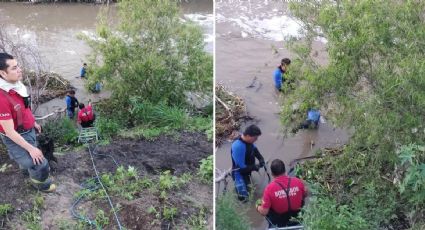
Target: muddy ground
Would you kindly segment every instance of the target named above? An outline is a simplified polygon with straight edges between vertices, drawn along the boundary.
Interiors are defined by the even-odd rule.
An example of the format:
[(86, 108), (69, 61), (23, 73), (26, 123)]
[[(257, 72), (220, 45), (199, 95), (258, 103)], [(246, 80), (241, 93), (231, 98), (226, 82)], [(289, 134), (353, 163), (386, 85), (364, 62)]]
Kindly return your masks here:
[[(171, 205), (179, 210), (173, 221), (167, 221), (147, 211), (150, 206), (157, 207), (159, 211), (165, 204), (158, 196), (158, 194), (148, 190), (141, 190), (135, 199), (130, 201), (120, 197), (111, 197), (114, 204), (120, 206), (118, 215), (122, 225), (129, 229), (187, 229), (187, 219), (191, 216), (197, 216), (201, 209), (205, 209), (208, 226), (212, 226), (212, 211), (213, 203), (212, 184), (208, 185), (201, 182), (196, 175), (201, 159), (205, 158), (212, 153), (212, 145), (203, 134), (183, 132), (173, 136), (161, 136), (156, 141), (123, 139), (113, 140), (110, 144), (97, 147), (96, 152), (113, 156), (117, 163), (124, 166), (130, 165), (136, 167), (139, 173), (156, 181), (161, 171), (170, 170), (176, 177), (188, 172), (194, 175), (188, 184), (179, 189), (169, 191), (167, 205)], [(59, 163), (56, 170), (53, 174), (54, 179), (58, 185), (57, 192), (50, 194), (41, 193), (44, 199), (44, 203), (41, 213), (41, 229), (67, 229), (63, 226), (72, 226), (78, 223), (71, 217), (70, 208), (76, 193), (81, 189), (80, 184), (88, 178), (95, 176), (89, 154), (85, 149), (74, 152), (68, 152), (58, 157)], [(38, 194), (29, 184), (26, 177), (22, 174), (15, 163), (9, 160), (4, 148), (0, 153), (0, 166), (6, 163), (11, 165), (4, 172), (0, 172), (0, 204), (11, 204), (15, 210), (7, 216), (0, 217), (0, 229), (25, 229), (25, 223), (21, 215), (25, 211), (32, 209), (34, 197)], [(104, 229), (118, 229), (106, 200), (99, 201), (82, 201), (76, 210), (91, 216), (100, 208), (109, 216), (109, 225)], [(117, 167), (110, 157), (96, 156), (95, 161), (96, 166), (101, 173), (114, 172)]]

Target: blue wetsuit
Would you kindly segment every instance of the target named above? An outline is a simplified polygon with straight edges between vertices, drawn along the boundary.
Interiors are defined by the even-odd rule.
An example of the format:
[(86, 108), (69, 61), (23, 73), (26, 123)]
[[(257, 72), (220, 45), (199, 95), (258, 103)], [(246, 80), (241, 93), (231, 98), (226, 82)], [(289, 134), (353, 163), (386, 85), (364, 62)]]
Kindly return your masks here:
[(80, 73), (80, 77), (82, 78), (87, 76), (85, 76), (86, 74), (86, 68), (84, 67), (82, 67)]
[(281, 91), (282, 84), (284, 81), (284, 74), (286, 72), (282, 70), (280, 65), (274, 72), (273, 77), (275, 88), (280, 91)]
[(319, 111), (315, 109), (309, 109), (307, 112), (307, 118), (300, 126), (301, 129), (306, 129), (310, 127), (312, 127), (317, 128), (319, 124), (320, 118), (320, 111)]
[[(256, 169), (255, 164), (255, 158), (259, 159), (259, 162), (264, 164), (264, 159), (255, 145), (243, 141), (241, 137), (237, 138), (232, 144), (231, 150), (232, 166), (233, 171), (232, 172), (232, 177), (235, 182), (235, 186), (241, 200), (245, 199), (248, 196), (251, 172)], [(245, 187), (245, 191), (240, 191), (238, 188), (238, 183), (240, 183), (243, 182)]]
[(311, 121), (315, 123), (317, 125), (320, 119), (320, 115), (321, 116), (319, 111), (314, 109), (310, 109), (309, 111), (308, 109), (307, 116), (307, 120)]

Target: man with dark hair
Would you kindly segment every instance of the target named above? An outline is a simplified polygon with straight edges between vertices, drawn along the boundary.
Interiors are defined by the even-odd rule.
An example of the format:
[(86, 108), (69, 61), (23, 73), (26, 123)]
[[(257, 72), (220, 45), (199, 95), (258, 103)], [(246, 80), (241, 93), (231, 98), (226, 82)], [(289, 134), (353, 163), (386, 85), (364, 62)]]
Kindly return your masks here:
[[(235, 187), (238, 194), (239, 200), (247, 200), (249, 193), (250, 188), (249, 187), (251, 180), (251, 171), (257, 171), (265, 165), (264, 159), (257, 147), (253, 144), (258, 138), (261, 134), (261, 130), (255, 125), (249, 125), (245, 130), (242, 135), (235, 140), (232, 144), (231, 150), (232, 164), (232, 177), (235, 183)], [(259, 165), (255, 165), (255, 158), (259, 160)]]
[(30, 107), (29, 99), (29, 95), (26, 88), (21, 82), (22, 76), (22, 71), (14, 57), (6, 53), (0, 53), (0, 136), (8, 151), (9, 156), (17, 163), (22, 170), (28, 171), (31, 182), (39, 191), (50, 192), (54, 191), (56, 187), (49, 178), (50, 169), (47, 161), (44, 157), (42, 152), (36, 146), (36, 138), (35, 129), (41, 133), (41, 126), (36, 123)]
[(87, 107), (82, 103), (79, 104), (79, 109), (77, 120), (78, 124), (80, 124), (82, 128), (92, 127), (95, 119), (95, 115), (94, 115), (91, 102), (89, 102), (89, 104)]
[(67, 95), (65, 99), (67, 108), (67, 116), (71, 119), (73, 119), (75, 114), (75, 108), (78, 107), (79, 103), (77, 99), (75, 97), (75, 91), (71, 89), (72, 90), (68, 90)]
[(281, 61), (281, 63), (274, 72), (274, 78), (273, 76), (275, 88), (279, 91), (283, 90), (282, 89), (282, 83), (285, 81), (284, 76), (285, 72), (286, 72), (288, 67), (291, 63), (291, 60), (288, 58), (283, 58)]
[(274, 180), (265, 188), (261, 205), (257, 206), (257, 211), (268, 219), (270, 227), (283, 227), (296, 225), (299, 223), (294, 223), (290, 221), (291, 217), (296, 217), (304, 204), (304, 201), (307, 196), (307, 189), (304, 185), (303, 181), (295, 177), (287, 177), (284, 163), (279, 159), (274, 159), (271, 164), (271, 170)]

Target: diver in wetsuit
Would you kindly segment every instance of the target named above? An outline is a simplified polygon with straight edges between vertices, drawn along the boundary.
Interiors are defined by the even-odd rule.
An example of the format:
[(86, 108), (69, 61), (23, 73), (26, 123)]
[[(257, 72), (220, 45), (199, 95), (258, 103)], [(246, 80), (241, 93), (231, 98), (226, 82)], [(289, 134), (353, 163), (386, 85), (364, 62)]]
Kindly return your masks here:
[[(238, 195), (238, 199), (242, 201), (247, 201), (250, 189), (249, 187), (251, 180), (251, 171), (257, 171), (266, 164), (263, 157), (254, 143), (258, 138), (261, 134), (261, 130), (255, 125), (249, 125), (245, 130), (242, 135), (235, 140), (232, 144), (231, 150), (232, 166), (232, 177), (234, 181), (236, 191)], [(259, 165), (255, 165), (255, 158), (259, 159)]]

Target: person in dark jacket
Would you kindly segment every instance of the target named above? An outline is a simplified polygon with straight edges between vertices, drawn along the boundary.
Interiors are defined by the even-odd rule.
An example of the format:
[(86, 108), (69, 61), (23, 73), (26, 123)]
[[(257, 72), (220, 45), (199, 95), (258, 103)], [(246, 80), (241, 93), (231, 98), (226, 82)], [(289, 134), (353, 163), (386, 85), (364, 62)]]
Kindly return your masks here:
[(65, 98), (67, 109), (67, 116), (71, 119), (73, 119), (75, 115), (75, 109), (78, 107), (79, 103), (75, 96), (75, 91), (73, 90), (69, 90), (67, 93), (66, 100)]

